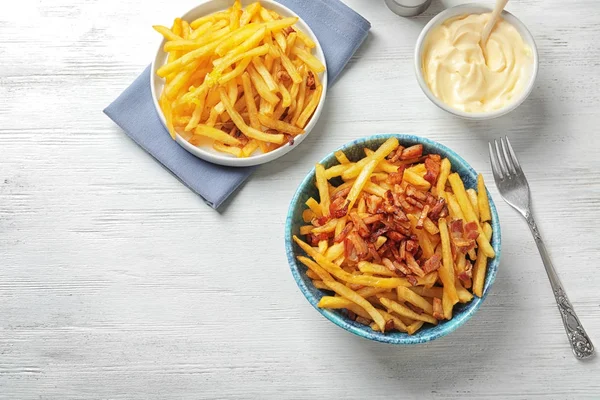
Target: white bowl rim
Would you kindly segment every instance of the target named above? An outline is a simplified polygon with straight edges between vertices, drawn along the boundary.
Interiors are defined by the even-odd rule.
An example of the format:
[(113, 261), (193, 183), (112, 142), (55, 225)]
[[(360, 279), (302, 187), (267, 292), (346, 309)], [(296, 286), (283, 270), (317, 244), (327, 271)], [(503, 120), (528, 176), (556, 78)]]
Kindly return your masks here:
[[(239, 158), (225, 153), (221, 154), (213, 153), (191, 144), (178, 134), (176, 136), (176, 142), (187, 151), (197, 157), (209, 162), (220, 165), (235, 167), (248, 167), (263, 164), (276, 159), (286, 154), (296, 148), (305, 139), (315, 126), (321, 114), (326, 96), (328, 79), (326, 59), (321, 45), (317, 37), (307, 23), (293, 11), (284, 5), (273, 0), (260, 0), (261, 4), (269, 6), (274, 6), (283, 10), (290, 16), (298, 17), (304, 31), (316, 44), (315, 49), (316, 55), (325, 66), (325, 70), (320, 76), (323, 89), (319, 103), (307, 125), (306, 125), (304, 134), (295, 137), (293, 146), (288, 143), (274, 150), (267, 153), (263, 153), (244, 158)], [(156, 74), (157, 67), (156, 63), (162, 51), (164, 44), (164, 38), (161, 40), (151, 64), (150, 83), (151, 90), (154, 106), (161, 122), (166, 130), (166, 121), (158, 101), (158, 94), (155, 87), (156, 79), (161, 79)], [(181, 18), (184, 18), (199, 8), (209, 7), (209, 3), (215, 3), (223, 0), (209, 0), (203, 2), (183, 13)], [(251, 1), (242, 0), (243, 4)]]
[(448, 8), (435, 16), (429, 22), (422, 30), (417, 40), (414, 56), (414, 67), (418, 83), (425, 94), (436, 106), (450, 113), (465, 119), (478, 120), (485, 120), (495, 118), (506, 114), (517, 108), (529, 95), (534, 87), (539, 67), (539, 57), (536, 43), (532, 35), (523, 22), (505, 9), (502, 13), (502, 17), (517, 29), (525, 42), (531, 49), (533, 56), (533, 64), (529, 81), (521, 94), (506, 106), (496, 110), (478, 113), (462, 111), (449, 106), (436, 97), (431, 91), (423, 76), (421, 65), (422, 52), (425, 39), (428, 34), (433, 28), (451, 17), (464, 14), (491, 12), (493, 7), (480, 3), (468, 3)]

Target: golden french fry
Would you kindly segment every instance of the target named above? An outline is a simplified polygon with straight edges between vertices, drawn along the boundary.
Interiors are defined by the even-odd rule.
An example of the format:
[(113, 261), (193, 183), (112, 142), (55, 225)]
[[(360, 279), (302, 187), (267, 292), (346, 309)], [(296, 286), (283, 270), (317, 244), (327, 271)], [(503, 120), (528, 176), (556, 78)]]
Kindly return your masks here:
[(307, 51), (299, 47), (294, 47), (291, 52), (292, 54), (296, 55), (300, 59), (316, 74), (320, 73), (325, 71), (325, 66), (317, 58)]
[(213, 144), (213, 148), (214, 148), (219, 151), (231, 154), (237, 157), (241, 157), (242, 155), (241, 150), (242, 152), (241, 148), (227, 145), (225, 143), (218, 141), (214, 141)]
[(294, 135), (296, 135), (304, 133), (304, 130), (286, 122), (277, 120), (274, 119), (262, 114), (258, 114), (258, 119), (262, 125), (268, 128), (274, 129), (278, 131), (288, 133)]
[[(356, 314), (364, 318), (371, 318), (370, 314), (366, 312), (363, 308), (359, 306), (355, 303), (348, 299), (343, 297), (323, 296), (317, 305), (317, 307), (321, 308), (338, 309), (346, 308), (352, 311)], [(327, 290), (331, 290), (328, 286), (324, 284)], [(380, 312), (382, 310), (377, 310)]]
[(167, 40), (171, 41), (178, 40), (183, 40), (182, 36), (177, 35), (170, 29), (164, 26), (158, 25), (154, 25), (153, 28), (154, 29), (159, 33)]
[(303, 128), (305, 127), (309, 119), (313, 114), (317, 107), (320, 101), (323, 89), (322, 86), (318, 86), (314, 92), (313, 92), (309, 101), (295, 123), (296, 126)]
[(330, 215), (330, 199), (329, 192), (327, 184), (327, 179), (325, 176), (325, 171), (323, 165), (319, 164), (316, 164), (315, 169), (316, 181), (316, 185), (318, 189), (320, 198), (320, 202), (322, 213), (325, 217)]
[(373, 159), (381, 161), (389, 154), (399, 146), (399, 141), (395, 138), (390, 138), (385, 142), (373, 153), (357, 162), (342, 175), (343, 180), (347, 180), (352, 179), (357, 177), (368, 163)]
[(249, 74), (254, 87), (260, 96), (262, 98), (268, 102), (272, 106), (280, 101), (279, 97), (269, 90), (269, 89), (262, 77), (253, 67), (254, 66), (249, 66), (247, 70)]
[(335, 152), (335, 156), (339, 163), (342, 164), (350, 164), (351, 162), (343, 152), (342, 150), (339, 150)]
[(393, 277), (397, 277), (397, 274), (386, 267), (382, 265), (364, 261), (360, 261), (358, 265), (359, 270), (363, 273), (368, 274), (373, 274), (377, 275)]
[(430, 303), (424, 298), (420, 296), (411, 289), (413, 288), (399, 287), (397, 289), (397, 296), (399, 300), (402, 300), (414, 305), (415, 306), (421, 308), (422, 310), (430, 315), (433, 315), (433, 308), (431, 303)]
[(486, 256), (492, 258), (495, 256), (495, 252), (489, 242), (485, 237), (480, 224), (473, 210), (471, 203), (468, 198), (462, 181), (460, 177), (457, 173), (454, 173), (449, 175), (448, 179), (452, 187), (454, 193), (467, 222), (475, 222), (480, 233), (477, 239), (480, 251), (483, 251)]
[(436, 297), (441, 299), (443, 294), (442, 293), (443, 289), (440, 287), (435, 287), (429, 288), (422, 286), (414, 286), (409, 289), (411, 290), (415, 293), (423, 297), (427, 297), (432, 298)]
[(477, 179), (477, 206), (479, 210), (479, 214), (481, 222), (491, 221), (491, 214), (488, 196), (483, 177), (480, 173)]
[(305, 203), (309, 208), (317, 217), (321, 217), (323, 215), (322, 212), (321, 208), (319, 204), (315, 199), (311, 197)]
[(480, 220), (479, 210), (478, 205), (478, 200), (477, 193), (474, 189), (470, 188), (466, 190), (466, 193), (469, 201), (471, 202), (472, 208), (475, 214), (478, 221)]
[(438, 225), (440, 233), (442, 248), (442, 266), (438, 269), (439, 276), (442, 281), (444, 289), (444, 293), (452, 304), (452, 306), (459, 300), (456, 291), (455, 284), (453, 260), (450, 245), (450, 241), (446, 218), (439, 218)]
[(220, 86), (219, 90), (220, 98), (227, 112), (235, 124), (247, 137), (266, 142), (281, 144), (284, 140), (283, 134), (270, 134), (262, 132), (246, 125), (240, 114), (236, 111), (232, 105), (224, 88)]
[[(385, 331), (385, 321), (380, 313), (366, 300), (351, 289), (340, 283), (333, 280), (323, 280), (323, 282), (335, 292), (341, 296), (355, 303), (366, 311), (376, 323), (381, 330), (381, 331)], [(391, 301), (392, 300), (384, 299), (387, 301)]]
[(412, 319), (427, 322), (437, 326), (438, 321), (430, 315), (423, 313), (424, 314), (419, 314), (404, 306), (392, 300), (388, 299), (382, 296), (379, 300), (389, 311), (394, 312), (401, 316), (407, 317)]
[(336, 259), (344, 254), (344, 243), (342, 242), (340, 243), (336, 243), (330, 246), (327, 250), (325, 254), (326, 258), (331, 261)]
[(208, 137), (221, 142), (228, 145), (237, 146), (241, 144), (239, 140), (231, 136), (225, 132), (221, 130), (205, 125), (199, 125), (194, 129), (194, 134), (201, 136)]

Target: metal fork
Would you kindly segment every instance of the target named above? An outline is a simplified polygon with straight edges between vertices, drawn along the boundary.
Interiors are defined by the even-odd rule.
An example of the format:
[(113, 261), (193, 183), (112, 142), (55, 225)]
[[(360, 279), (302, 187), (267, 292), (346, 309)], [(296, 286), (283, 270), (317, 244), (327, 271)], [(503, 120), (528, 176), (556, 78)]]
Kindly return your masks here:
[(554, 294), (570, 344), (575, 355), (579, 359), (584, 359), (594, 355), (594, 347), (579, 320), (565, 292), (548, 254), (537, 227), (531, 211), (531, 199), (529, 185), (507, 136), (506, 140), (500, 139), (500, 144), (494, 139), (494, 146), (488, 142), (493, 175), (498, 189), (503, 199), (526, 219), (534, 238), (551, 284)]

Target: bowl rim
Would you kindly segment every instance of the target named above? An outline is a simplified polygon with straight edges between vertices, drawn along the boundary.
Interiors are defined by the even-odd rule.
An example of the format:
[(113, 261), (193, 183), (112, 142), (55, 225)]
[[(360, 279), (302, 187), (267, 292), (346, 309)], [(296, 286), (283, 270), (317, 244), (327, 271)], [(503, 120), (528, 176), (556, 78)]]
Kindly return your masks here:
[(539, 67), (539, 58), (537, 46), (533, 36), (524, 23), (513, 14), (504, 9), (501, 15), (503, 18), (516, 28), (521, 35), (524, 41), (531, 49), (533, 56), (533, 65), (529, 80), (526, 86), (519, 96), (506, 106), (496, 110), (478, 113), (468, 112), (456, 109), (446, 104), (435, 96), (431, 91), (424, 78), (421, 66), (421, 61), (425, 39), (432, 29), (451, 17), (462, 14), (491, 12), (493, 7), (480, 3), (467, 3), (448, 8), (438, 14), (427, 23), (419, 35), (416, 44), (414, 54), (414, 68), (416, 77), (421, 89), (431, 102), (440, 108), (449, 113), (465, 119), (476, 120), (484, 120), (496, 118), (509, 113), (523, 103), (533, 90), (538, 73)]
[[(245, 167), (263, 164), (274, 160), (286, 154), (299, 146), (305, 139), (315, 126), (322, 112), (327, 92), (328, 74), (328, 69), (323, 49), (316, 35), (310, 27), (308, 23), (297, 14), (286, 6), (273, 0), (260, 0), (261, 4), (285, 10), (286, 16), (294, 16), (298, 18), (304, 31), (315, 43), (315, 55), (325, 65), (325, 70), (320, 76), (323, 89), (319, 103), (311, 118), (306, 125), (304, 134), (296, 136), (292, 145), (288, 143), (270, 152), (257, 154), (244, 158), (240, 158), (224, 153), (211, 152), (191, 144), (177, 132), (176, 142), (187, 151), (197, 157), (215, 164), (234, 167)], [(150, 86), (154, 107), (162, 124), (166, 129), (166, 121), (158, 101), (159, 95), (156, 89), (157, 80), (162, 79), (155, 74), (158, 67), (157, 62), (162, 56), (165, 39), (162, 37), (151, 64), (150, 79)], [(213, 3), (225, 2), (221, 0), (208, 0), (201, 3), (181, 14), (182, 20), (200, 8), (210, 8)], [(242, 0), (242, 3), (250, 3), (250, 0)]]
[[(289, 266), (295, 281), (303, 295), (315, 309), (327, 319), (343, 329), (363, 338), (383, 343), (399, 345), (408, 345), (425, 343), (447, 335), (466, 323), (475, 313), (479, 309), (492, 287), (496, 277), (501, 255), (501, 231), (498, 213), (491, 195), (487, 189), (492, 219), (495, 241), (498, 245), (493, 247), (496, 253), (495, 259), (488, 260), (486, 279), (490, 281), (484, 287), (484, 291), (481, 298), (474, 296), (473, 300), (467, 304), (464, 312), (444, 323), (444, 330), (432, 333), (424, 330), (414, 335), (401, 334), (395, 335), (388, 335), (373, 331), (367, 326), (358, 327), (347, 322), (345, 317), (328, 309), (322, 309), (317, 306), (319, 299), (312, 295), (302, 277), (298, 262), (295, 257), (294, 244), (291, 229), (295, 208), (304, 188), (314, 180), (315, 168), (313, 167), (301, 182), (291, 200), (286, 219), (284, 236), (286, 253)], [(344, 151), (375, 140), (383, 141), (391, 137), (396, 137), (400, 142), (409, 140), (440, 149), (446, 153), (451, 161), (460, 163), (470, 175), (476, 177), (477, 173), (464, 159), (453, 150), (442, 144), (433, 140), (415, 135), (394, 133), (382, 133), (360, 138), (347, 143), (325, 156), (319, 163), (323, 163), (335, 156), (336, 151)]]

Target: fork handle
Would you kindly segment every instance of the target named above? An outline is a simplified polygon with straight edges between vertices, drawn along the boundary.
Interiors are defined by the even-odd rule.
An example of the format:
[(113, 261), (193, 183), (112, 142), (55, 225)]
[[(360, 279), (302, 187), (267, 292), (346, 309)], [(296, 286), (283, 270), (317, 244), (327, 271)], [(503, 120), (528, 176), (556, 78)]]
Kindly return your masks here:
[(590, 357), (594, 354), (594, 347), (578, 318), (565, 292), (551, 261), (532, 214), (529, 211), (525, 216), (530, 229), (533, 235), (545, 268), (547, 274), (550, 281), (558, 308), (560, 312), (564, 327), (574, 354), (579, 359), (584, 359)]

